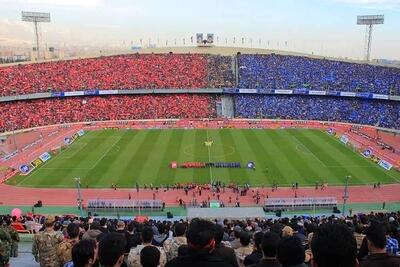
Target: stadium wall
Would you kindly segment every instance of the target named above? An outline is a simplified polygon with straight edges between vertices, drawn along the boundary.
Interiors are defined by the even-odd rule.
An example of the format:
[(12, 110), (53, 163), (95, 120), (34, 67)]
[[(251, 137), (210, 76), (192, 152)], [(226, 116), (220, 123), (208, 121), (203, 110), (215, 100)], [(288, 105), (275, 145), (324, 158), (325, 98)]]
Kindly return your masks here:
[(54, 98), (75, 97), (84, 96), (88, 97), (93, 96), (122, 95), (134, 95), (157, 94), (217, 94), (228, 95), (247, 94), (270, 95), (288, 95), (315, 96), (347, 97), (351, 98), (384, 100), (395, 101), (400, 101), (400, 96), (394, 95), (388, 95), (372, 93), (362, 93), (338, 91), (311, 90), (301, 89), (303, 88), (295, 89), (277, 89), (255, 88), (223, 88), (219, 89), (213, 88), (183, 89), (166, 88), (164, 89), (134, 89), (112, 90), (89, 90), (79, 91), (57, 92), (39, 93), (0, 97), (0, 102), (4, 102), (19, 101), (39, 99)]

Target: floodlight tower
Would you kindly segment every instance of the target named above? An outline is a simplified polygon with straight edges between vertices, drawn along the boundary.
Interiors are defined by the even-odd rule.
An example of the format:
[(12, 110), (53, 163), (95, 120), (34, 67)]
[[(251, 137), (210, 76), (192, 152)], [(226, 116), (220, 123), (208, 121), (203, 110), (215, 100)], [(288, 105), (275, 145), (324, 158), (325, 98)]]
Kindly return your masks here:
[(384, 24), (384, 15), (365, 15), (361, 16), (357, 16), (357, 25), (366, 25), (365, 39), (364, 48), (364, 59), (368, 61), (370, 60), (370, 53), (371, 49), (372, 35), (373, 25), (382, 24)]
[(39, 46), (39, 40), (38, 23), (41, 22), (50, 22), (50, 13), (34, 12), (28, 12), (22, 11), (21, 13), (22, 17), (22, 21), (31, 22), (35, 23), (34, 24), (35, 39), (37, 55), (37, 59), (41, 58), (40, 57)]

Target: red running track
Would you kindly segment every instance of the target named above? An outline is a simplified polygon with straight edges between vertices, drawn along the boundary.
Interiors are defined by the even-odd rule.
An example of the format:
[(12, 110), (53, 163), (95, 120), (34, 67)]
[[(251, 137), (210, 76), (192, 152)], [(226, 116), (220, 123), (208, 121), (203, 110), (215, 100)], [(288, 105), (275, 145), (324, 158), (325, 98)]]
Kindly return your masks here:
[[(11, 206), (31, 206), (39, 200), (42, 200), (44, 206), (76, 206), (77, 202), (77, 193), (76, 189), (70, 188), (66, 189), (40, 188), (33, 188), (19, 187), (2, 184), (0, 186), (0, 204)], [(164, 192), (164, 189), (157, 191), (140, 189), (138, 194), (135, 189), (87, 189), (82, 189), (82, 194), (85, 204), (88, 199), (128, 199), (129, 193), (133, 199), (152, 199), (154, 193), (156, 198), (165, 202), (167, 206), (177, 206), (179, 197), (188, 204), (194, 197), (199, 202), (210, 199), (217, 199), (217, 195), (207, 190), (202, 190), (202, 196), (192, 193), (195, 191), (190, 191), (186, 196), (184, 190), (172, 189)], [(400, 202), (400, 184), (395, 184), (391, 185), (385, 185), (378, 189), (374, 189), (370, 186), (353, 186), (349, 187), (349, 203), (369, 203), (394, 202)], [(262, 197), (259, 205), (262, 205), (264, 197), (268, 196), (271, 197), (294, 197), (295, 191), (290, 188), (280, 188), (273, 193), (270, 188), (267, 189), (255, 188), (250, 190), (246, 196), (239, 197), (241, 206), (254, 206), (255, 202), (253, 196), (258, 189)], [(316, 190), (312, 187), (305, 187), (297, 190), (297, 197), (326, 197), (331, 196), (336, 197), (341, 204), (344, 189), (343, 186), (333, 186), (322, 190), (320, 189)], [(233, 205), (236, 200), (237, 194), (233, 193), (231, 189), (226, 189), (225, 192), (220, 194), (220, 199), (228, 206)], [(229, 197), (231, 197), (233, 203), (229, 204)]]

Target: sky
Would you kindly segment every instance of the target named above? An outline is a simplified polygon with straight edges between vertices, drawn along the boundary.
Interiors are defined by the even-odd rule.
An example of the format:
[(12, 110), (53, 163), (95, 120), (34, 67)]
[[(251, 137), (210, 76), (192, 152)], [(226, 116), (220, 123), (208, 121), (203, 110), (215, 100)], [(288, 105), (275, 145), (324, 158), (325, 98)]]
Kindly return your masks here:
[[(33, 25), (21, 21), (21, 11), (51, 12), (51, 23), (41, 23), (42, 42), (52, 46), (90, 45), (95, 46), (146, 46), (150, 43), (159, 46), (165, 46), (168, 39), (168, 46), (182, 46), (185, 38), (185, 45), (190, 45), (190, 37), (199, 32), (215, 34), (216, 46), (237, 46), (258, 47), (303, 52), (338, 57), (363, 58), (365, 26), (356, 25), (356, 15), (385, 14), (385, 24), (374, 26), (371, 58), (400, 59), (400, 0), (221, 0), (59, 0), (0, 0), (0, 46), (24, 44), (33, 45)], [(241, 44), (244, 37), (245, 43)]]

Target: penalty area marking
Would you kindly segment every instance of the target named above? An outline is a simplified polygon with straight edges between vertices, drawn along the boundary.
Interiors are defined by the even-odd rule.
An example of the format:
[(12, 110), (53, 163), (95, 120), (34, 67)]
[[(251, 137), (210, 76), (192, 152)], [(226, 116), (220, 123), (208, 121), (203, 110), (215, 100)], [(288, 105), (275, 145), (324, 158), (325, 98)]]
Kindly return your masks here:
[[(70, 154), (66, 155), (65, 154), (61, 157), (58, 158), (63, 159), (70, 159), (72, 158), (85, 147), (87, 146), (87, 143), (81, 142), (83, 143), (79, 143), (75, 144), (74, 149), (78, 144), (78, 148), (73, 151)], [(70, 148), (67, 148), (66, 151), (70, 152), (72, 150), (71, 146)]]
[[(110, 152), (112, 148), (117, 147), (119, 148), (117, 151), (121, 148), (118, 146), (116, 146), (116, 143), (121, 140), (123, 135), (122, 135), (117, 139), (116, 139), (114, 143), (108, 148), (106, 152), (104, 152), (100, 158), (96, 160), (96, 162), (90, 167), (84, 168), (86, 167), (80, 168), (51, 168), (41, 167), (36, 171), (40, 171), (41, 169), (48, 170), (60, 169), (69, 170), (77, 169), (78, 171), (79, 169), (86, 170), (90, 170), (94, 169), (99, 162)], [(17, 186), (19, 186), (25, 182), (29, 177), (37, 172), (33, 172), (33, 173), (28, 174), (25, 178), (18, 183)], [(62, 151), (57, 155), (59, 156), (65, 152), (66, 151), (68, 151), (68, 149)], [(43, 163), (46, 164), (47, 162)], [(47, 161), (50, 162), (52, 161)]]

